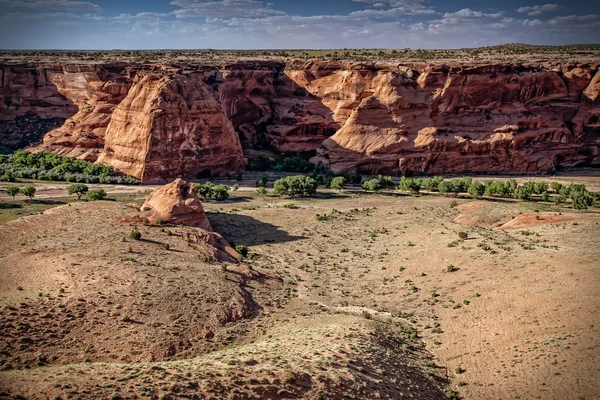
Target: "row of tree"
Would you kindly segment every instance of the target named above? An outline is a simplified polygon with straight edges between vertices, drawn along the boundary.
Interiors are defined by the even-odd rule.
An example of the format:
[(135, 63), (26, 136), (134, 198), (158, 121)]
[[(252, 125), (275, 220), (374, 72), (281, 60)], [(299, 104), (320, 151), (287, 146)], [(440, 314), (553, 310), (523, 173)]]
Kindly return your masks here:
[(61, 181), (83, 183), (131, 184), (139, 184), (139, 180), (133, 176), (125, 175), (117, 171), (111, 166), (96, 164), (74, 158), (61, 156), (48, 152), (42, 152), (32, 153), (25, 150), (18, 150), (13, 155), (0, 155), (0, 179), (11, 182), (17, 179), (34, 179), (52, 181)]

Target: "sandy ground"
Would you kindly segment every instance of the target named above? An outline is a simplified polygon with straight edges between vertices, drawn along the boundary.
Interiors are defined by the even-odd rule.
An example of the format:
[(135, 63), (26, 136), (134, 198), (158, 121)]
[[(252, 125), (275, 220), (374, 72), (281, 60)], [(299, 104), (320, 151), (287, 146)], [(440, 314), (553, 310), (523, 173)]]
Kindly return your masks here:
[[(547, 204), (458, 199), (456, 208), (447, 197), (325, 192), (319, 199), (292, 199), (258, 196), (251, 189), (234, 192), (227, 202), (205, 202), (206, 212), (215, 230), (234, 243), (248, 246), (253, 256), (241, 265), (228, 267), (231, 272), (253, 271), (279, 280), (283, 292), (266, 290), (268, 283), (248, 282), (248, 292), (260, 311), (228, 326), (215, 328), (216, 339), (195, 335), (187, 340), (195, 345), (176, 349), (185, 360), (175, 361), (159, 351), (157, 363), (174, 362), (180, 373), (202, 370), (198, 363), (211, 366), (223, 376), (197, 375), (201, 393), (214, 393), (202, 386), (214, 379), (228, 386), (233, 381), (214, 357), (244, 357), (264, 351), (287, 362), (287, 368), (297, 372), (304, 369), (312, 379), (306, 390), (288, 388), (296, 397), (313, 398), (319, 390), (331, 395), (348, 389), (354, 398), (401, 398), (400, 393), (412, 394), (414, 398), (443, 398), (444, 378), (449, 378), (451, 388), (467, 399), (594, 399), (600, 396), (600, 318), (596, 312), (600, 306), (600, 210), (593, 208), (583, 213)], [(71, 214), (88, 216), (94, 203), (63, 207), (61, 224), (51, 224), (52, 212), (25, 218), (34, 221), (26, 231), (21, 220), (9, 223), (0, 233), (17, 238), (0, 249), (2, 303), (23, 312), (18, 305), (36, 297), (38, 292), (56, 294), (67, 279), (67, 287), (85, 287), (84, 280), (93, 285), (99, 280), (90, 275), (111, 259), (117, 273), (132, 243), (119, 242), (130, 228), (101, 222), (125, 210), (113, 203), (90, 220), (98, 236), (69, 231)], [(221, 273), (219, 265), (204, 265), (181, 244), (174, 243), (183, 254), (164, 255), (159, 243), (170, 238), (158, 228), (145, 227), (144, 235), (158, 243), (138, 243), (144, 261), (158, 266), (125, 270), (132, 277), (114, 278), (99, 290), (105, 297), (130, 294), (133, 280), (139, 292), (157, 293), (156, 305), (164, 302), (171, 284), (162, 274), (176, 266), (186, 271), (179, 284), (210, 278), (202, 285), (215, 286)], [(103, 389), (97, 376), (124, 377), (117, 364), (73, 364), (72, 374), (59, 365), (62, 361), (79, 362), (80, 352), (69, 354), (50, 346), (43, 350), (58, 355), (52, 367), (0, 372), (8, 390), (19, 392), (39, 384), (49, 396), (64, 393), (43, 381), (62, 370), (61, 382), (103, 397), (115, 389)], [(138, 314), (136, 302), (126, 301), (134, 318), (142, 323), (136, 335), (149, 335), (151, 344), (167, 340), (148, 323), (155, 319), (169, 327), (167, 313)], [(81, 298), (100, 302), (95, 288), (54, 298), (69, 305)], [(342, 339), (356, 331), (364, 345), (327, 354), (328, 342), (347, 345), (353, 341)], [(397, 346), (376, 338), (377, 324), (397, 327)], [(141, 374), (130, 382), (154, 387), (154, 394), (174, 392), (161, 389), (160, 379)], [(219, 288), (215, 308), (230, 304), (225, 299), (242, 281)], [(394, 353), (416, 329), (416, 353)], [(397, 378), (410, 370), (418, 379), (430, 372), (432, 381), (409, 384)], [(125, 351), (124, 335), (96, 343)], [(351, 359), (374, 370), (371, 379), (349, 367)], [(238, 367), (239, 390), (249, 387), (242, 374), (257, 372), (248, 366)], [(59, 273), (38, 273), (45, 257), (54, 262)], [(146, 369), (147, 353), (131, 360), (130, 368)], [(88, 273), (76, 265), (88, 253), (93, 254)], [(270, 375), (282, 379), (286, 369), (276, 363)], [(323, 366), (324, 358), (341, 361), (339, 367)], [(589, 187), (598, 184), (598, 177), (582, 177)], [(18, 323), (6, 312), (3, 327)], [(123, 332), (119, 322), (108, 324), (115, 331)], [(464, 213), (471, 222), (465, 225), (458, 217)], [(78, 348), (84, 348), (93, 340), (84, 338)], [(283, 394), (271, 393), (273, 398), (294, 398)], [(465, 240), (459, 238), (459, 231), (468, 234)], [(120, 233), (109, 241), (111, 231)], [(28, 268), (16, 268), (21, 261)], [(95, 329), (83, 323), (81, 329)], [(310, 341), (314, 353), (305, 347)], [(183, 334), (176, 328), (174, 338)]]

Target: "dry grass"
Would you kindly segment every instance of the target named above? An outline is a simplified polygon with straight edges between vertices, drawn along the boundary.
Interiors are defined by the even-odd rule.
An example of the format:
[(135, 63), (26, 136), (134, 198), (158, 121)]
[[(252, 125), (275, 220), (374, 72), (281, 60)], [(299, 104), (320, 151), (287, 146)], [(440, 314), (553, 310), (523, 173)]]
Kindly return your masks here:
[[(580, 220), (504, 230), (459, 225), (453, 222), (461, 210), (450, 207), (450, 198), (434, 196), (419, 197), (327, 192), (319, 198), (293, 200), (259, 196), (249, 189), (234, 192), (229, 202), (204, 204), (213, 227), (230, 241), (249, 247), (249, 256), (240, 266), (228, 266), (225, 278), (219, 265), (203, 263), (200, 249), (192, 249), (176, 238), (176, 227), (137, 226), (146, 241), (124, 241), (132, 227), (115, 222), (118, 215), (129, 212), (125, 204), (112, 202), (82, 203), (53, 210), (0, 227), (1, 236), (11, 238), (0, 246), (2, 326), (10, 335), (1, 345), (10, 355), (3, 358), (14, 369), (0, 373), (4, 391), (42, 399), (55, 396), (106, 397), (116, 392), (123, 397), (146, 396), (172, 398), (196, 395), (223, 398), (301, 398), (399, 398), (401, 393), (419, 398), (443, 398), (448, 374), (451, 388), (467, 398), (593, 398), (600, 390), (597, 378), (598, 305), (599, 259), (597, 208), (581, 214), (565, 208), (551, 210)], [(474, 201), (488, 223), (498, 224), (530, 209), (531, 203)], [(37, 354), (44, 354), (48, 368), (17, 369), (38, 362)], [(31, 328), (26, 334), (17, 329), (26, 322)], [(44, 329), (60, 330), (53, 339)], [(18, 342), (33, 335), (34, 343)], [(172, 343), (175, 352), (164, 352)]]

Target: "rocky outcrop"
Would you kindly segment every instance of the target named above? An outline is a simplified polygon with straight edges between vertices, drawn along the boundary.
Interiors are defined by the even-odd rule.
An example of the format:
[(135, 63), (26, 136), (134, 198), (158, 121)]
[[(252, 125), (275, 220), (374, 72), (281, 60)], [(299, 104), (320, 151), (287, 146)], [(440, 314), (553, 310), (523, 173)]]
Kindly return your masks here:
[(199, 227), (212, 232), (212, 228), (207, 218), (200, 200), (192, 184), (178, 178), (174, 181), (157, 189), (149, 195), (141, 208), (145, 213), (145, 217), (152, 223), (165, 223), (177, 225), (183, 224), (183, 225)]
[[(560, 166), (600, 165), (600, 72), (597, 64), (483, 65), (451, 65), (429, 64), (381, 65), (311, 62), (300, 67), (270, 60), (219, 65), (176, 65), (166, 66), (134, 64), (2, 66), (0, 125), (9, 133), (0, 133), (1, 144), (16, 147), (40, 135), (29, 131), (48, 129), (42, 145), (35, 148), (109, 164), (146, 182), (243, 170), (243, 150), (270, 150), (276, 152), (318, 152), (312, 160), (338, 172), (429, 174), (460, 173), (542, 173)], [(63, 121), (62, 127), (51, 129)]]
[[(182, 226), (181, 237), (188, 243), (193, 243), (204, 247), (204, 252), (209, 258), (220, 261), (237, 262), (239, 255), (224, 238), (213, 230), (204, 210), (203, 206), (192, 184), (178, 178), (174, 181), (157, 189), (149, 195), (141, 208), (142, 213), (140, 217), (144, 220), (154, 224), (165, 224)], [(132, 220), (130, 216), (124, 221)]]
[(146, 181), (163, 181), (175, 176), (195, 176), (206, 170), (213, 174), (235, 171), (243, 169), (243, 155), (239, 140), (230, 121), (223, 113), (220, 105), (212, 95), (202, 79), (202, 74), (166, 74), (138, 72), (126, 97), (114, 110), (106, 132), (104, 149), (97, 162), (113, 165), (117, 169)]

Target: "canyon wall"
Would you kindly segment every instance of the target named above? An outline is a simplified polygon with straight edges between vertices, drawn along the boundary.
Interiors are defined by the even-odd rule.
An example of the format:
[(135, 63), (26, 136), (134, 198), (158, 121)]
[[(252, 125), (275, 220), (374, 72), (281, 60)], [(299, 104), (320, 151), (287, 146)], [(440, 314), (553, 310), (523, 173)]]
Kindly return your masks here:
[[(195, 176), (209, 171), (215, 174), (243, 170), (244, 154), (256, 150), (269, 150), (277, 153), (317, 151), (311, 160), (337, 172), (425, 174), (474, 173), (543, 173), (561, 166), (598, 166), (600, 162), (600, 73), (597, 64), (550, 64), (530, 66), (500, 64), (475, 66), (430, 64), (378, 65), (313, 62), (295, 68), (276, 61), (239, 62), (222, 66), (117, 64), (77, 65), (1, 65), (0, 110), (0, 145), (14, 148), (30, 142), (37, 149), (108, 164), (148, 182)], [(45, 132), (41, 145), (35, 142)]]

